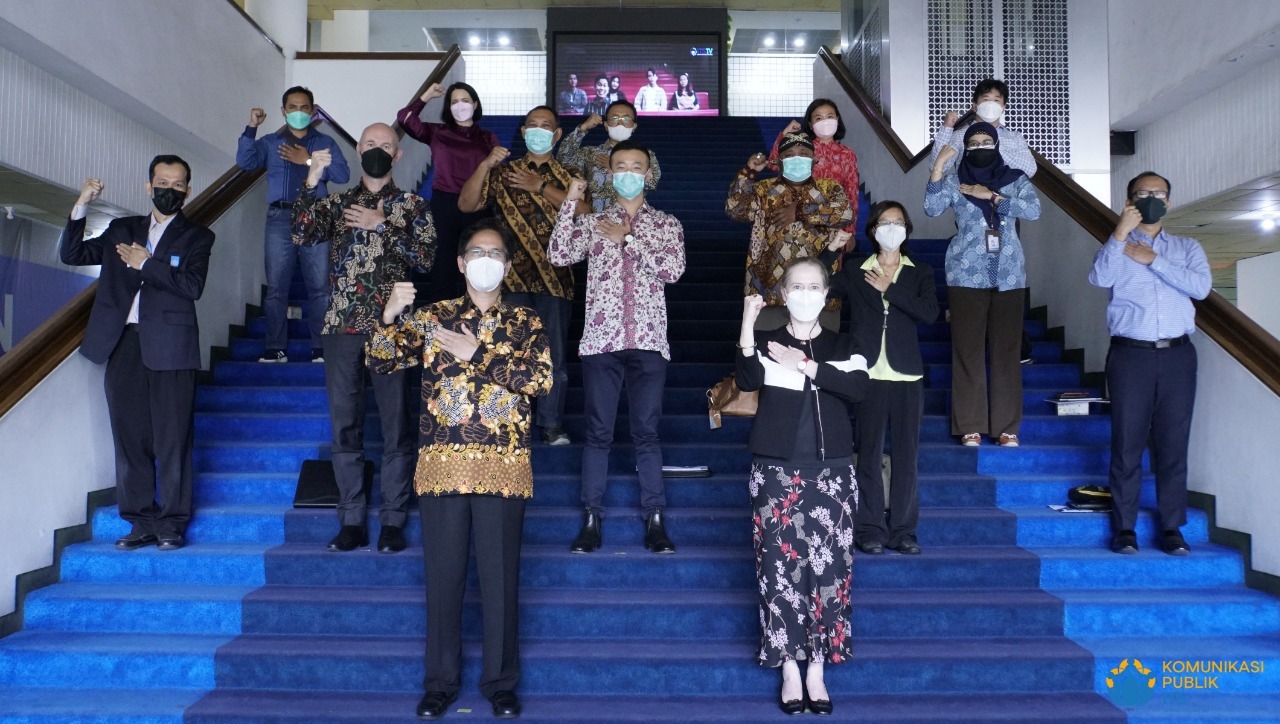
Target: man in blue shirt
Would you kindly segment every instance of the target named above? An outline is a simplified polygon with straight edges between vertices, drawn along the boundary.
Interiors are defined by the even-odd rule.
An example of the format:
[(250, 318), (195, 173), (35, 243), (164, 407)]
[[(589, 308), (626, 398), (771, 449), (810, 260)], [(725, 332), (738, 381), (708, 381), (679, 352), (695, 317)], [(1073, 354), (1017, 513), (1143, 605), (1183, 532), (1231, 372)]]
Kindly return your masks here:
[(1197, 356), (1189, 336), (1195, 332), (1194, 299), (1205, 299), (1212, 288), (1211, 270), (1199, 242), (1163, 232), (1161, 220), (1169, 208), (1170, 181), (1153, 172), (1143, 172), (1128, 183), (1126, 204), (1114, 233), (1098, 252), (1088, 281), (1111, 291), (1106, 317), (1112, 340), (1105, 369), (1113, 419), (1110, 483), (1113, 498), (1111, 550), (1127, 554), (1137, 553), (1136, 527), (1142, 478), (1141, 456), (1150, 441), (1152, 466), (1156, 479), (1161, 549), (1172, 555), (1188, 555), (1189, 549), (1179, 530), (1186, 520), (1187, 488), (1187, 454), (1196, 387)]
[(281, 110), (288, 127), (287, 132), (274, 132), (255, 140), (258, 126), (267, 119), (262, 108), (252, 108), (250, 122), (239, 139), (236, 163), (248, 172), (267, 166), (268, 204), (264, 249), (267, 292), (263, 305), (266, 322), (265, 352), (258, 362), (287, 362), (287, 315), (289, 290), (296, 263), (300, 263), (309, 301), (308, 322), (311, 340), (311, 362), (322, 362), (321, 331), (329, 300), (328, 242), (311, 246), (296, 246), (291, 239), (292, 206), (307, 176), (312, 152), (328, 149), (332, 159), (317, 189), (317, 196), (323, 198), (327, 193), (326, 181), (341, 184), (349, 181), (350, 175), (345, 158), (334, 140), (311, 128), (314, 101), (311, 90), (296, 85), (284, 92)]

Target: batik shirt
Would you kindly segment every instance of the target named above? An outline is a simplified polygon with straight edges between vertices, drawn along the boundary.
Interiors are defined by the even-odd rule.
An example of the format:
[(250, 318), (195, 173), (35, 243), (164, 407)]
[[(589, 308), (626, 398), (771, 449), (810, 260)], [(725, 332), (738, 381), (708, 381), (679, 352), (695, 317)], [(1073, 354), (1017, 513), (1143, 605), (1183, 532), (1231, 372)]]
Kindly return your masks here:
[[(587, 214), (574, 218), (574, 202), (565, 200), (548, 248), (552, 264), (567, 266), (588, 258), (588, 271), (585, 325), (579, 349), (579, 355), (592, 355), (631, 349), (655, 351), (670, 361), (665, 296), (665, 286), (678, 280), (685, 270), (685, 250), (682, 226), (677, 219), (644, 203), (630, 220), (624, 207), (616, 204), (602, 213)], [(619, 244), (595, 229), (601, 219), (621, 224), (630, 221), (633, 242)]]
[[(562, 139), (557, 158), (562, 164), (571, 169), (587, 181), (594, 212), (601, 212), (613, 205), (617, 200), (616, 192), (613, 188), (609, 173), (610, 169), (609, 156), (610, 151), (616, 143), (612, 139), (598, 146), (581, 146), (587, 132), (576, 129)], [(645, 180), (645, 192), (655, 189), (660, 178), (661, 172), (656, 154), (649, 150), (650, 177)]]
[[(855, 235), (858, 215), (859, 189), (860, 181), (856, 154), (852, 149), (836, 141), (827, 142), (818, 141), (814, 143), (814, 163), (811, 174), (816, 178), (831, 179), (841, 184), (851, 207), (851, 221), (843, 230)], [(776, 140), (768, 160), (770, 170), (780, 170), (779, 146), (785, 133), (780, 133)]]
[(948, 286), (1007, 291), (1026, 287), (1025, 259), (1017, 228), (1016, 219), (1034, 220), (1040, 217), (1040, 202), (1030, 179), (1024, 176), (996, 191), (1002, 198), (995, 206), (999, 225), (1000, 249), (998, 254), (987, 251), (986, 242), (987, 221), (982, 210), (959, 191), (959, 180), (954, 172), (939, 181), (927, 183), (924, 204), (925, 215), (937, 218), (949, 207), (954, 210), (958, 231), (949, 242), (945, 256), (945, 278)]
[[(467, 296), (426, 306), (390, 326), (378, 325), (366, 346), (368, 367), (375, 375), (422, 365), (422, 394), (418, 459), (414, 479), (418, 495), (486, 494), (510, 498), (531, 498), (533, 489), (530, 455), (530, 397), (543, 397), (550, 391), (553, 379), (549, 343), (540, 319), (532, 309), (507, 305), (501, 300), (482, 313)], [(441, 327), (455, 331), (470, 329), (480, 345), (469, 360), (461, 360), (439, 347), (436, 333)]]
[[(305, 183), (293, 207), (293, 243), (309, 246), (330, 241), (329, 268), (330, 300), (324, 319), (322, 334), (368, 334), (374, 331), (394, 283), (408, 280), (409, 269), (429, 272), (435, 255), (436, 233), (427, 201), (415, 194), (402, 191), (390, 182), (375, 194), (360, 183), (348, 190), (320, 198)], [(376, 208), (380, 200), (383, 204), (384, 232), (345, 227), (344, 209), (354, 206)]]
[[(852, 221), (852, 211), (848, 199), (839, 183), (830, 179), (811, 178), (800, 184), (791, 184), (779, 177), (753, 182), (754, 173), (743, 168), (732, 185), (726, 204), (726, 213), (732, 221), (753, 221), (747, 264), (744, 297), (760, 293), (768, 306), (781, 306), (785, 304), (781, 294), (780, 284), (787, 263), (796, 258), (818, 256), (839, 231)], [(784, 226), (769, 226), (768, 216), (774, 209), (797, 203), (796, 221)], [(828, 300), (827, 309), (838, 309), (839, 300)]]
[[(553, 267), (547, 257), (547, 247), (558, 210), (549, 199), (540, 193), (536, 194), (508, 185), (504, 177), (509, 164), (499, 164), (490, 170), (481, 188), (481, 202), (483, 206), (494, 205), (498, 216), (514, 234), (518, 243), (511, 260), (511, 269), (504, 279), (504, 290), (512, 292), (547, 294), (569, 300), (573, 299), (574, 284), (572, 269)], [(527, 156), (510, 162), (511, 166), (535, 171), (551, 186), (565, 191), (576, 174), (553, 158), (539, 165)]]

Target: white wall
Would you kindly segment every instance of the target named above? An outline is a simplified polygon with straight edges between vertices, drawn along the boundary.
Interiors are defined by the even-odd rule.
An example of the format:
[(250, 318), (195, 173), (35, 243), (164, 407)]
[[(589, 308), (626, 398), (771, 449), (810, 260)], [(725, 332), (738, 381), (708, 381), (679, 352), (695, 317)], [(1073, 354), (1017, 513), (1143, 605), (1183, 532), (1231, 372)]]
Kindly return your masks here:
[(880, 11), (887, 18), (884, 24), (886, 38), (892, 38), (892, 42), (882, 43), (882, 78), (887, 74), (887, 83), (883, 80), (882, 94), (894, 129), (912, 153), (916, 153), (932, 140), (932, 129), (928, 128), (928, 114), (927, 93), (919, 90), (928, 88), (928, 59), (926, 6), (923, 0), (908, 2), (896, 1), (882, 4)]
[(1280, 252), (1276, 252), (1236, 261), (1237, 279), (1237, 307), (1275, 337), (1280, 338), (1280, 286), (1275, 283), (1280, 277)]
[(367, 52), (369, 48), (370, 31), (369, 10), (335, 10), (334, 20), (321, 20), (322, 51), (327, 52)]
[(1280, 575), (1280, 506), (1280, 446), (1275, 445), (1280, 436), (1280, 399), (1203, 332), (1192, 335), (1198, 355), (1197, 391), (1189, 454), (1188, 488), (1216, 496), (1217, 525), (1252, 535), (1252, 564), (1255, 570)]
[(0, 471), (0, 548), (0, 616), (15, 610), (15, 576), (52, 564), (54, 530), (85, 523), (87, 493), (114, 486), (114, 455), (103, 389), (104, 367), (92, 364), (77, 352), (63, 362), (0, 420)]

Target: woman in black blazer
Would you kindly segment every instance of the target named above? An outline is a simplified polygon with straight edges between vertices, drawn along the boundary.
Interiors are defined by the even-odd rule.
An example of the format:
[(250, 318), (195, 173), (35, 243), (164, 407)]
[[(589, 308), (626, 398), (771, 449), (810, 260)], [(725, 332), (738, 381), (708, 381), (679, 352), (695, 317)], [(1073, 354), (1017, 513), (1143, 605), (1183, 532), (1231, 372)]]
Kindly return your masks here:
[[(828, 270), (814, 257), (792, 260), (783, 276), (782, 292), (790, 319), (783, 328), (756, 333), (754, 326), (765, 301), (758, 295), (746, 296), (736, 366), (736, 381), (743, 391), (760, 390), (749, 445), (753, 458), (749, 484), (753, 513), (753, 536), (760, 595), (759, 607), (762, 635), (757, 659), (761, 665), (782, 668), (782, 682), (779, 705), (786, 714), (800, 714), (806, 707), (818, 714), (831, 714), (832, 704), (824, 682), (824, 664), (845, 662), (851, 656), (851, 583), (858, 491), (852, 464), (852, 433), (847, 405), (860, 399), (867, 384), (866, 361), (852, 336), (823, 329), (817, 320), (828, 298)], [(803, 684), (798, 670), (800, 660), (808, 661)]]
[[(905, 207), (895, 201), (881, 201), (870, 208), (865, 234), (877, 243), (878, 253), (859, 263), (846, 263), (832, 279), (832, 292), (848, 297), (852, 332), (870, 365), (867, 392), (856, 406), (857, 477), (861, 480), (856, 543), (863, 552), (881, 555), (886, 547), (908, 554), (920, 554), (916, 533), (919, 511), (917, 461), (922, 411), (923, 367), (916, 326), (935, 322), (938, 312), (933, 269), (927, 264), (914, 262), (907, 256), (906, 241), (913, 228)], [(889, 516), (887, 523), (880, 465), (886, 427), (890, 430), (892, 444)]]

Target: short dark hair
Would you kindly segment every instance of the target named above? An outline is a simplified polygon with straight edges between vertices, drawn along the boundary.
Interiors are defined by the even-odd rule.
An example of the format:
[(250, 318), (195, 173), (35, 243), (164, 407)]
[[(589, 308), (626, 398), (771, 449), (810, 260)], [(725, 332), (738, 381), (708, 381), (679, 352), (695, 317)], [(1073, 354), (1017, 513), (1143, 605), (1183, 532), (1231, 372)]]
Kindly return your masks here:
[(644, 153), (648, 160), (650, 157), (650, 152), (648, 148), (637, 142), (629, 139), (616, 143), (610, 151), (609, 159), (611, 164), (615, 154), (625, 151), (638, 151)]
[(594, 82), (597, 82), (601, 80), (605, 80), (607, 84), (610, 80), (609, 76), (603, 73), (602, 73), (595, 76)]
[(498, 234), (501, 239), (507, 258), (511, 259), (515, 245), (515, 238), (512, 232), (507, 226), (505, 222), (495, 217), (488, 217), (475, 222), (464, 229), (460, 236), (458, 247), (458, 257), (464, 257), (470, 240), (477, 234), (484, 231), (492, 231)]
[(1144, 171), (1129, 181), (1126, 190), (1126, 199), (1131, 199), (1134, 193), (1135, 188), (1138, 182), (1145, 178), (1150, 178), (1152, 177), (1161, 179), (1165, 184), (1170, 195), (1172, 191), (1171, 184), (1168, 179), (1153, 171)]
[(527, 125), (530, 115), (535, 112), (541, 110), (549, 112), (552, 116), (554, 118), (556, 127), (558, 128), (560, 124), (559, 117), (555, 110), (547, 105), (540, 105), (531, 109), (525, 114), (521, 125)]
[(646, 75), (651, 73), (655, 75), (658, 75), (658, 71), (654, 68), (653, 67), (649, 67), (646, 71)]
[(814, 112), (819, 108), (825, 106), (829, 106), (835, 111), (837, 122), (837, 129), (832, 138), (837, 141), (841, 140), (845, 137), (846, 129), (840, 112), (834, 101), (826, 98), (817, 98), (809, 104), (805, 112), (801, 125), (801, 130), (815, 139), (817, 137), (812, 128), (811, 119)]
[(630, 102), (623, 99), (612, 101), (606, 108), (605, 114), (606, 116), (605, 121), (607, 121), (609, 113), (615, 106), (624, 106), (630, 110), (633, 118), (634, 119), (638, 118), (638, 112), (634, 105)]
[(1007, 85), (1002, 81), (997, 79), (987, 78), (979, 82), (975, 87), (972, 96), (972, 100), (975, 104), (981, 96), (993, 90), (999, 92), (1004, 102), (1007, 104), (1009, 100), (1009, 94)]
[(290, 95), (297, 94), (305, 94), (308, 98), (308, 104), (314, 107), (314, 96), (311, 90), (302, 86), (293, 86), (286, 90), (282, 95), (281, 107), (287, 106), (287, 99)]
[(804, 265), (812, 265), (818, 268), (822, 275), (825, 288), (830, 286), (830, 271), (827, 266), (817, 256), (807, 256), (792, 259), (785, 265), (782, 277), (782, 281), (784, 288), (790, 272), (793, 268)]
[(609, 79), (612, 84), (612, 81), (617, 80), (620, 82), (621, 79), (619, 75), (611, 75), (613, 76), (609, 76)]
[(907, 210), (899, 201), (885, 200), (875, 203), (870, 207), (866, 224), (863, 232), (872, 242), (874, 248), (876, 244), (874, 231), (884, 213), (892, 208), (901, 211), (905, 225), (907, 238), (899, 248), (900, 254), (908, 255), (908, 243), (914, 227)]
[(457, 125), (456, 121), (451, 114), (452, 96), (455, 90), (461, 89), (467, 92), (475, 106), (472, 118), (473, 124), (478, 124), (483, 116), (483, 108), (477, 92), (472, 86), (464, 82), (455, 82), (448, 87), (445, 94), (441, 117), (442, 122), (448, 126), (453, 127)]
[(154, 176), (155, 170), (158, 165), (180, 165), (184, 168), (186, 175), (186, 183), (189, 187), (191, 179), (191, 169), (188, 163), (179, 156), (171, 154), (162, 154), (154, 157), (150, 164), (148, 172), (148, 181), (154, 180)]

